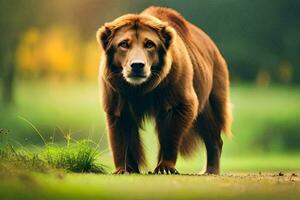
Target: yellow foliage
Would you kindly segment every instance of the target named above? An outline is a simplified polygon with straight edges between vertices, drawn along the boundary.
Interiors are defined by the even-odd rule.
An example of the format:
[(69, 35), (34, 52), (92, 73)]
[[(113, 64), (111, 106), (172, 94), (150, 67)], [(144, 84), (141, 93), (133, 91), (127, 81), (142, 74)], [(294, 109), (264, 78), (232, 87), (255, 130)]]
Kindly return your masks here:
[(45, 63), (44, 67), (49, 67), (51, 71), (60, 75), (73, 74), (76, 69), (76, 62), (78, 51), (78, 45), (80, 45), (77, 38), (76, 38), (75, 34), (72, 34), (72, 31), (66, 31), (58, 27), (54, 27), (45, 33), (41, 42), (41, 50), (43, 58), (44, 63)]
[(23, 36), (17, 50), (17, 63), (20, 71), (28, 76), (48, 76), (71, 77), (76, 77), (94, 79), (97, 77), (97, 73), (99, 58), (99, 51), (96, 40), (92, 40), (88, 42), (81, 41), (76, 31), (69, 28), (56, 26), (48, 28), (44, 31), (40, 31), (35, 28), (29, 29)]

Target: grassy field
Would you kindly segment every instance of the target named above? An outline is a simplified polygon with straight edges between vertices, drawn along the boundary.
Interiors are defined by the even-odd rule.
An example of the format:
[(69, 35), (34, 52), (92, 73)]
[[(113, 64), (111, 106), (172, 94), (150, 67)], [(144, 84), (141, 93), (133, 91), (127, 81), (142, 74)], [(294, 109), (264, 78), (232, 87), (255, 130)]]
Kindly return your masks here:
[(229, 174), (221, 176), (198, 176), (176, 175), (121, 175), (123, 176), (111, 175), (77, 174), (51, 173), (52, 174), (33, 174), (29, 175), (24, 172), (9, 178), (2, 178), (0, 184), (0, 189), (1, 199), (5, 200), (14, 199), (126, 199), (130, 200), (139, 199), (250, 199), (275, 200), (290, 199), (299, 199), (300, 193), (300, 183), (299, 174)]
[[(200, 172), (204, 165), (205, 155), (203, 146), (192, 160), (186, 160), (179, 158), (177, 168), (181, 174), (190, 174), (177, 176), (135, 175), (116, 176), (108, 174), (104, 175), (66, 172), (75, 170), (66, 170), (70, 165), (59, 166), (59, 159), (52, 163), (50, 169), (44, 170), (33, 170), (21, 164), (12, 166), (6, 162), (0, 162), (0, 193), (1, 199), (188, 199), (221, 199), (299, 199), (300, 193), (300, 137), (300, 128), (299, 124), (300, 116), (300, 87), (273, 86), (266, 88), (258, 88), (252, 85), (234, 84), (231, 89), (231, 96), (234, 107), (233, 139), (224, 138), (224, 148), (222, 160), (222, 176), (206, 176), (192, 175)], [(105, 123), (99, 100), (97, 83), (76, 82), (38, 81), (19, 81), (16, 86), (16, 101), (14, 106), (10, 108), (0, 105), (0, 145), (11, 144), (15, 150), (24, 150), (35, 153), (45, 150), (48, 144), (54, 143), (62, 153), (58, 155), (72, 163), (77, 154), (73, 152), (73, 157), (68, 156), (68, 141), (75, 143), (84, 139), (91, 139), (97, 146), (97, 151), (106, 152), (95, 159), (98, 163), (106, 165), (109, 173), (113, 171), (112, 159), (107, 147)], [(142, 170), (144, 174), (154, 169), (158, 148), (153, 126), (150, 119), (142, 132), (148, 163), (147, 167)], [(47, 145), (45, 145), (36, 130), (42, 135)]]
[[(73, 138), (91, 138), (98, 142), (106, 132), (104, 118), (98, 93), (98, 86), (97, 82), (70, 82), (48, 81), (18, 81), (16, 85), (15, 106), (10, 109), (0, 104), (0, 127), (9, 130), (11, 138), (17, 139), (20, 143), (24, 144), (28, 141), (34, 144), (42, 143), (39, 137), (33, 133), (32, 127), (27, 123), (20, 119), (20, 116), (26, 119), (36, 126), (39, 131), (43, 134), (46, 140), (50, 140), (50, 137), (54, 135), (57, 141), (62, 140), (61, 130), (65, 133), (71, 134)], [(237, 84), (233, 84), (231, 88), (231, 97), (233, 105), (234, 120), (233, 129), (234, 136), (231, 140), (226, 140), (225, 149), (225, 153), (229, 152), (231, 155), (240, 153), (268, 151), (268, 147), (272, 146), (272, 152), (286, 150), (286, 145), (290, 148), (293, 146), (286, 144), (285, 138), (280, 141), (276, 140), (286, 136), (290, 137), (300, 135), (294, 133), (300, 130), (298, 123), (300, 116), (300, 87), (272, 86), (268, 88), (260, 88), (253, 85)], [(148, 123), (143, 134), (146, 137), (154, 137), (152, 126)], [(272, 138), (265, 144), (260, 144), (264, 140), (263, 136)], [(102, 141), (104, 146), (107, 146), (105, 137)], [(253, 146), (254, 142), (257, 148), (248, 148)]]

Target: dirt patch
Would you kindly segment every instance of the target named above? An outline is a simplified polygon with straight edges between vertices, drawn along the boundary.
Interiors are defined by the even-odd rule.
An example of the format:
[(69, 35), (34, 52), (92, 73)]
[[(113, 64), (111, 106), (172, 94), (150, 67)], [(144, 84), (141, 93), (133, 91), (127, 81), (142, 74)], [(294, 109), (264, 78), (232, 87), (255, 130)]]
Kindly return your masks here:
[(234, 174), (225, 174), (220, 177), (230, 177), (240, 179), (247, 179), (253, 181), (268, 180), (272, 181), (291, 182), (300, 182), (300, 173), (293, 172), (285, 173), (281, 172), (275, 173), (264, 173), (258, 172), (260, 173), (244, 173), (238, 174), (240, 173)]
[(192, 176), (209, 177), (219, 179), (242, 179), (251, 181), (255, 181), (268, 180), (272, 181), (289, 182), (300, 182), (300, 172), (260, 172), (256, 173), (226, 173), (221, 175), (203, 174), (180, 174), (175, 176)]

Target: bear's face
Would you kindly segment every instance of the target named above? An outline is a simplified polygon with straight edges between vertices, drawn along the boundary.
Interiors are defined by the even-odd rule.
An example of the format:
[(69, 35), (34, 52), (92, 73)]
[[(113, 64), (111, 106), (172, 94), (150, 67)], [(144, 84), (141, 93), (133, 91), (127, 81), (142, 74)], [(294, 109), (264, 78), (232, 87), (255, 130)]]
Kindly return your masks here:
[(156, 19), (129, 16), (128, 18), (119, 18), (101, 28), (98, 32), (98, 37), (103, 48), (109, 58), (108, 63), (109, 67), (117, 68), (117, 70), (128, 83), (134, 85), (139, 85), (150, 79), (156, 79), (161, 81), (165, 76), (164, 72), (169, 69), (164, 69), (166, 54), (171, 42), (172, 34), (170, 30), (166, 28), (166, 25), (156, 21)]
[(151, 67), (157, 65), (159, 61), (159, 54), (158, 50), (163, 44), (156, 32), (145, 26), (140, 26), (136, 29), (133, 27), (124, 27), (119, 29), (115, 34), (112, 40), (113, 49), (115, 49), (113, 59), (113, 64), (118, 67), (122, 68), (122, 73), (124, 78), (128, 83), (136, 85), (141, 84), (149, 78), (151, 74)]

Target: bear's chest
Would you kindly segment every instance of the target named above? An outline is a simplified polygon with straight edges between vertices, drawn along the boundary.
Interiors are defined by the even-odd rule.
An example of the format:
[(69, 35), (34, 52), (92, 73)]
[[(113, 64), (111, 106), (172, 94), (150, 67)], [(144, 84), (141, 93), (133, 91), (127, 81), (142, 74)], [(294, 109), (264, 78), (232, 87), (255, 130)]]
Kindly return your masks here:
[(131, 112), (133, 112), (133, 114), (141, 116), (142, 115), (157, 115), (159, 112), (170, 109), (171, 106), (172, 108), (172, 101), (170, 100), (170, 96), (168, 96), (168, 94), (154, 92), (141, 96), (133, 96), (127, 99), (127, 102)]

